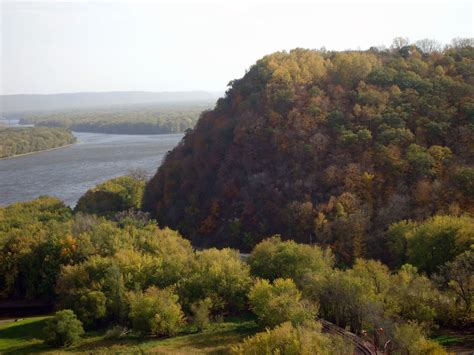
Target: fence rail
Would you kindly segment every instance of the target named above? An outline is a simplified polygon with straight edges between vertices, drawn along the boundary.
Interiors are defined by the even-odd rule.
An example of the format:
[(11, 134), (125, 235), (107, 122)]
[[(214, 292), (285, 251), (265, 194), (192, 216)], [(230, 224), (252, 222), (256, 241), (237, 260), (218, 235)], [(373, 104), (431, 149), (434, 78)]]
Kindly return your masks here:
[(377, 355), (377, 351), (375, 349), (373, 345), (354, 334), (346, 330), (339, 327), (334, 324), (324, 320), (319, 319), (322, 325), (322, 329), (324, 332), (340, 336), (350, 342), (354, 347), (354, 355)]

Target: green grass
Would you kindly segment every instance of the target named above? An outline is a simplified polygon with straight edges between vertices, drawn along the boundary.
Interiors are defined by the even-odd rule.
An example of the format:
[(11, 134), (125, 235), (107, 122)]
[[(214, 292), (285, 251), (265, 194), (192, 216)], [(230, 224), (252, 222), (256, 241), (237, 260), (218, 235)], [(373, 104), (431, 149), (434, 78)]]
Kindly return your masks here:
[(454, 353), (463, 352), (470, 353), (474, 348), (474, 333), (472, 327), (468, 327), (463, 329), (443, 328), (439, 329), (431, 338), (432, 340), (436, 341), (440, 344), (446, 348), (449, 353)]
[(238, 344), (247, 336), (255, 334), (259, 329), (254, 320), (238, 318), (230, 319), (218, 324), (214, 324), (211, 328), (201, 333), (183, 334), (172, 338), (160, 339), (150, 337), (146, 338), (131, 335), (116, 340), (104, 338), (105, 331), (93, 332), (87, 332), (80, 342), (69, 348), (53, 349), (42, 343), (42, 331), (47, 317), (33, 317), (14, 323), (0, 325), (0, 354), (13, 354), (44, 353), (58, 354), (69, 352), (80, 353), (111, 354), (127, 352), (132, 353), (199, 354), (223, 354), (228, 353), (232, 346)]
[(454, 336), (445, 335), (441, 336), (438, 336), (431, 339), (433, 340), (444, 346), (445, 346), (462, 343), (462, 339), (459, 338)]
[(13, 321), (0, 324), (0, 354), (21, 353), (34, 352), (38, 345), (40, 350), (42, 343), (42, 329), (45, 325), (45, 320), (50, 317), (46, 316), (41, 316), (39, 317), (32, 317), (16, 322)]

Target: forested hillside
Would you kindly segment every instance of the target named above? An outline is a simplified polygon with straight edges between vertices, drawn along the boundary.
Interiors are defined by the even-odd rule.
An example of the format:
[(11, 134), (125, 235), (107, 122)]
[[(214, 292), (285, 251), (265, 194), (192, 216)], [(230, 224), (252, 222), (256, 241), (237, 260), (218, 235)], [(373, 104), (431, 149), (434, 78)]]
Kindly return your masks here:
[[(472, 40), (459, 40), (442, 51), (433, 50), (426, 41), (421, 48), (411, 45), (395, 45), (389, 50), (373, 48), (367, 51), (334, 52), (299, 49), (271, 54), (256, 62), (241, 79), (232, 81), (225, 97), (219, 100), (214, 110), (203, 113), (195, 129), (187, 133), (181, 144), (170, 153), (146, 189), (143, 207), (157, 218), (159, 225), (175, 228), (199, 246), (234, 246), (247, 251), (267, 236), (275, 234), (301, 242), (330, 246), (342, 264), (351, 264), (356, 257), (377, 257), (389, 263), (400, 262), (387, 248), (395, 246), (387, 228), (402, 220), (422, 221), (434, 215), (459, 216), (474, 212), (474, 131), (474, 51)], [(445, 220), (431, 220), (432, 226), (446, 226), (450, 217)]]
[(180, 105), (161, 105), (143, 106), (143, 105), (68, 111), (61, 111), (15, 114), (14, 117), (20, 118), (20, 124), (35, 124), (36, 126), (57, 127), (62, 127), (79, 132), (90, 132), (116, 134), (158, 134), (182, 132), (195, 126), (201, 112), (210, 108), (213, 104), (210, 102), (192, 103), (188, 103)]
[(76, 139), (70, 131), (62, 128), (29, 127), (27, 128), (0, 128), (0, 158), (10, 157), (16, 155), (34, 152), (48, 149), (55, 148), (74, 143)]

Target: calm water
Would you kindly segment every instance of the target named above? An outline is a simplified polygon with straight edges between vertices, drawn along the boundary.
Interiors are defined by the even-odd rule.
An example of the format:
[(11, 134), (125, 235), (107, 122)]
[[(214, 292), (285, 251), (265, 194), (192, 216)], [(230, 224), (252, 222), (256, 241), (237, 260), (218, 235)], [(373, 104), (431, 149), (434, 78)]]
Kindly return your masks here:
[(108, 179), (126, 174), (131, 169), (145, 169), (149, 174), (153, 174), (161, 163), (164, 156), (170, 150), (181, 140), (183, 134), (152, 135), (148, 136), (138, 135), (117, 135), (93, 133), (81, 133), (73, 132), (80, 142), (73, 146), (0, 161), (0, 205), (5, 205), (13, 202), (30, 200), (42, 195), (49, 195), (58, 197), (70, 206), (74, 206), (80, 196), (90, 188)]

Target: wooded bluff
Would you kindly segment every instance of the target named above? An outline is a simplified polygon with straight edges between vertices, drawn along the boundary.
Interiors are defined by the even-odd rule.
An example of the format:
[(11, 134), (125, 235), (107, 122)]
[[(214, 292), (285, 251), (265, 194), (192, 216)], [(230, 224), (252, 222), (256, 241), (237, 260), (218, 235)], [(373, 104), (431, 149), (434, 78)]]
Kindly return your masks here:
[(439, 52), (428, 52), (414, 46), (380, 50), (334, 52), (299, 49), (265, 56), (249, 69), (243, 78), (231, 82), (225, 97), (218, 100), (214, 109), (203, 113), (194, 129), (187, 132), (182, 142), (170, 153), (146, 187), (143, 206), (160, 224), (178, 230), (199, 246), (230, 246), (248, 250), (267, 236), (279, 234), (285, 239), (330, 246), (339, 259), (349, 264), (357, 257), (379, 258), (390, 264), (395, 262), (386, 252), (389, 225), (405, 219), (420, 221), (438, 214), (460, 215), (473, 212), (474, 184), (473, 150), (474, 106), (474, 48), (462, 45)]

